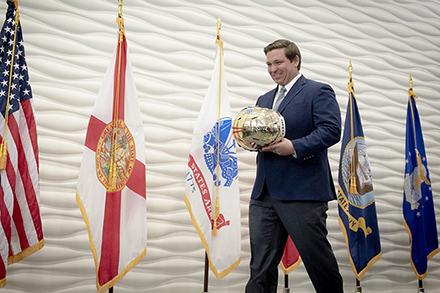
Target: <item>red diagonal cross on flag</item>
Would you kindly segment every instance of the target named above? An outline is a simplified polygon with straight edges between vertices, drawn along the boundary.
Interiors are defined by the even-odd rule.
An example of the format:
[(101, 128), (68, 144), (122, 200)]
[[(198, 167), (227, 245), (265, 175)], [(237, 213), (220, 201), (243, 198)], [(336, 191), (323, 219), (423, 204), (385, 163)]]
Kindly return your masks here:
[(128, 58), (126, 37), (121, 29), (120, 38), (96, 101), (89, 122), (80, 172), (78, 180), (77, 201), (87, 226), (91, 248), (94, 257), (97, 275), (96, 279), (98, 292), (103, 292), (115, 285), (132, 268), (146, 255), (146, 176), (144, 142), (144, 134), (131, 65)]

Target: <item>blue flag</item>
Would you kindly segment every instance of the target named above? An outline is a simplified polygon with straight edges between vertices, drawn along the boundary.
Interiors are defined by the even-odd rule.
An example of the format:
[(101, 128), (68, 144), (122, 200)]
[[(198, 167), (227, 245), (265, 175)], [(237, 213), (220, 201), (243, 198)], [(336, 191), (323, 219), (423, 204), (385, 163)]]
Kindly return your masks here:
[(423, 280), (427, 274), (427, 263), (439, 250), (438, 238), (434, 208), (431, 183), (427, 163), (421, 126), (415, 99), (417, 96), (410, 87), (409, 92), (409, 97), (407, 111), (406, 132), (405, 159), (404, 192), (403, 207), (404, 223), (410, 238), (411, 244), (411, 263), (414, 271), (419, 280)]
[(348, 82), (349, 98), (346, 116), (340, 156), (339, 172), (338, 197), (339, 224), (344, 234), (353, 271), (357, 279), (360, 280), (370, 267), (382, 257), (376, 211), (371, 170), (370, 170), (366, 146), (360, 116), (358, 111), (354, 89), (353, 81)]

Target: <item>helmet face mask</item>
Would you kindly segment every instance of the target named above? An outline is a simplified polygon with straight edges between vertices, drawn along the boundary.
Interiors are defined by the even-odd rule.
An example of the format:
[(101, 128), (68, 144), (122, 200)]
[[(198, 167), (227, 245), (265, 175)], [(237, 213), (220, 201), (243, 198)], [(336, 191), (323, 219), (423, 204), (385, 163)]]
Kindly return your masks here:
[(285, 135), (285, 121), (281, 114), (274, 110), (266, 108), (256, 107), (246, 107), (235, 117), (232, 123), (232, 130), (233, 136), (238, 145), (244, 149), (250, 151), (257, 151), (263, 147), (269, 145), (269, 144), (278, 140)]

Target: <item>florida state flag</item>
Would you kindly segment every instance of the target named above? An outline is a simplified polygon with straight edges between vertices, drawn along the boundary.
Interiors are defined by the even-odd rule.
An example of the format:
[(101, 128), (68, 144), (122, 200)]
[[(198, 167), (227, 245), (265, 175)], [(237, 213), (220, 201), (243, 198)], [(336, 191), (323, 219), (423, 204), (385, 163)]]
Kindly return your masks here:
[(189, 156), (185, 195), (185, 202), (193, 222), (207, 253), (211, 269), (217, 278), (221, 278), (227, 275), (237, 267), (240, 262), (241, 242), (241, 230), (239, 189), (236, 145), (232, 135), (232, 120), (230, 111), (229, 100), (223, 63), (223, 43), (218, 35), (216, 43), (216, 55), (213, 76), (199, 116), (195, 127)]
[(96, 283), (98, 292), (103, 292), (115, 285), (146, 255), (147, 232), (146, 227), (146, 168), (145, 164), (144, 135), (137, 95), (131, 65), (128, 57), (127, 44), (122, 24), (120, 22), (120, 32), (117, 45), (93, 109), (88, 126), (82, 162), (78, 182), (76, 199), (86, 224), (96, 269)]

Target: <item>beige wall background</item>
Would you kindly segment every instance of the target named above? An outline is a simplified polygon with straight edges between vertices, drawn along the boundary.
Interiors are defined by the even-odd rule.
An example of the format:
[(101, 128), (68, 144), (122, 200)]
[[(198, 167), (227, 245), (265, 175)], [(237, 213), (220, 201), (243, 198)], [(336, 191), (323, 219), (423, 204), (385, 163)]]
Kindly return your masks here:
[[(203, 292), (204, 249), (191, 221), (183, 200), (187, 160), (194, 126), (212, 75), (217, 17), (221, 15), (225, 55), (224, 59), (233, 116), (246, 106), (253, 105), (257, 97), (275, 86), (267, 73), (262, 48), (277, 38), (287, 38), (296, 42), (303, 52), (303, 73), (306, 77), (330, 83), (335, 90), (344, 118), (348, 99), (347, 85), (349, 59), (354, 67), (353, 75), (373, 176), (383, 258), (371, 268), (362, 280), (363, 292), (416, 293), (417, 280), (410, 266), (408, 235), (403, 225), (401, 206), (403, 198), (404, 146), (408, 82), (411, 71), (421, 117), (438, 222), (440, 224), (440, 53), (440, 3), (436, 0), (355, 0), (351, 1), (317, 0), (125, 0), (123, 10), (127, 36), (144, 125), (147, 173), (148, 229), (147, 256), (115, 288), (115, 292)], [(38, 127), (40, 157), (41, 210), (46, 245), (41, 251), (8, 268), (5, 293), (34, 292), (95, 292), (95, 270), (85, 225), (75, 201), (76, 186), (88, 120), (117, 40), (117, 0), (19, 0), (19, 7)], [(242, 261), (238, 268), (220, 281), (210, 272), (209, 291), (221, 293), (242, 293), (248, 277), (249, 251), (247, 217), (247, 207), (255, 173), (254, 164), (255, 154), (238, 149), (242, 227)], [(332, 201), (328, 215), (329, 238), (337, 256), (345, 283), (346, 292), (354, 292), (355, 281), (342, 233), (338, 225), (337, 203)], [(424, 282), (426, 292), (440, 292), (440, 255), (436, 255), (429, 263), (428, 275)], [(290, 275), (291, 293), (314, 292), (302, 265)], [(338, 143), (328, 151), (336, 185), (340, 147)], [(5, 16), (6, 4), (0, 4), (0, 15)], [(280, 277), (280, 293), (283, 281)]]

